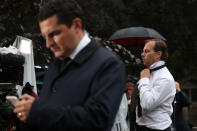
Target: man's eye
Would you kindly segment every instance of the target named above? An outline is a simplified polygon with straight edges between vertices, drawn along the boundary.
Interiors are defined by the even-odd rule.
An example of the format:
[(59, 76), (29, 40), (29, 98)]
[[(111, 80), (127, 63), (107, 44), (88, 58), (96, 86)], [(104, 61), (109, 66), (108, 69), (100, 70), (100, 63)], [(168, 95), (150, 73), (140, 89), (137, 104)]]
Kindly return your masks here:
[(53, 36), (61, 34), (60, 33), (60, 31), (55, 31), (53, 34)]
[(54, 38), (53, 37), (60, 34), (62, 32), (60, 31), (56, 31), (49, 34), (49, 36), (50, 38)]
[(51, 32), (48, 36), (49, 38), (53, 38), (54, 34), (52, 33)]

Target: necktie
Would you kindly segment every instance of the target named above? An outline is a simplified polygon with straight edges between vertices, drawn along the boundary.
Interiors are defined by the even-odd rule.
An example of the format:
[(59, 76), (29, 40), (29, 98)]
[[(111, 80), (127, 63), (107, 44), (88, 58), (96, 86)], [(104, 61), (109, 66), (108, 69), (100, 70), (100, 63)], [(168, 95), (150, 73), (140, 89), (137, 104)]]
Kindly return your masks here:
[(140, 98), (138, 94), (138, 109), (137, 107), (138, 111), (137, 113), (138, 117), (140, 117), (142, 116), (142, 108), (140, 104)]
[(165, 65), (162, 65), (155, 68), (151, 69), (150, 68), (150, 72), (152, 72), (160, 69), (165, 67)]
[[(141, 117), (142, 115), (142, 108), (140, 104), (140, 99), (138, 95), (138, 117)], [(151, 69), (150, 70), (151, 73), (155, 71), (165, 67), (165, 65), (162, 65), (155, 68)]]

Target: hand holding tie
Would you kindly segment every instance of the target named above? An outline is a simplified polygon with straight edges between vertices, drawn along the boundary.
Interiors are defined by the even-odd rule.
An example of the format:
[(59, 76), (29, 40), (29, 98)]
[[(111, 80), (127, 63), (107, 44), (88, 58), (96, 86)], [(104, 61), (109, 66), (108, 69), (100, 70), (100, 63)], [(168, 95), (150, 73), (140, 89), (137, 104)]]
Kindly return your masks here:
[(140, 74), (140, 78), (150, 78), (150, 70), (146, 68), (147, 69), (142, 70)]

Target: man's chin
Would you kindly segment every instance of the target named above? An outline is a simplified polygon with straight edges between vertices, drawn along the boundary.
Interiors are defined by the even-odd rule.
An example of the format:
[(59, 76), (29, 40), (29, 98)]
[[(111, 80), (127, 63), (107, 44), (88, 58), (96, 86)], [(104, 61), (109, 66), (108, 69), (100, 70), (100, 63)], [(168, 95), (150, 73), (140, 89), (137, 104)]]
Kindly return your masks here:
[(64, 60), (66, 57), (60, 54), (56, 54), (58, 53), (54, 54), (57, 59)]
[(149, 66), (147, 63), (143, 62), (143, 63), (146, 67), (150, 67)]
[(54, 53), (55, 57), (59, 59), (62, 59), (61, 55), (57, 53)]

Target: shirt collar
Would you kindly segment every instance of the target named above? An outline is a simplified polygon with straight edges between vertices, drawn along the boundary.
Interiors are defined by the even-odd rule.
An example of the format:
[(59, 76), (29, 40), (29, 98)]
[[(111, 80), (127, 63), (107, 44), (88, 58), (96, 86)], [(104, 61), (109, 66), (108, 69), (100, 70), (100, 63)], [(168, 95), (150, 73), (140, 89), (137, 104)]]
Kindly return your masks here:
[(165, 64), (165, 62), (163, 61), (159, 61), (154, 63), (150, 66), (150, 69), (152, 69)]
[(72, 59), (73, 60), (76, 56), (83, 48), (89, 44), (91, 40), (90, 39), (87, 32), (85, 31), (84, 35), (82, 39), (74, 50), (70, 55), (70, 57), (69, 55), (70, 59)]

